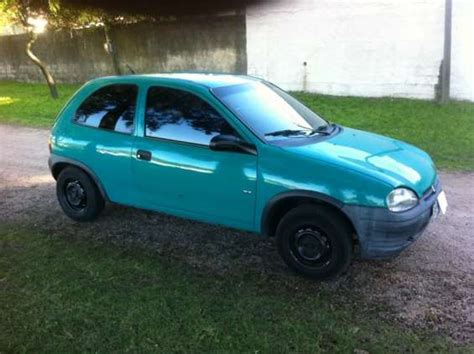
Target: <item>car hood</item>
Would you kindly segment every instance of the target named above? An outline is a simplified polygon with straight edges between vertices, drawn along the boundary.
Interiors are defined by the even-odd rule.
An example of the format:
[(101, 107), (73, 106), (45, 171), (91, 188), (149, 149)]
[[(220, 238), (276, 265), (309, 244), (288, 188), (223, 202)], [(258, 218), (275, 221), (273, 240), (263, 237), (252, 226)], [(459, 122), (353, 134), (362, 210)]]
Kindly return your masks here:
[(394, 139), (371, 133), (349, 128), (342, 128), (341, 132), (325, 140), (313, 143), (283, 148), (314, 159), (325, 161), (331, 164), (337, 164), (384, 181), (394, 187), (403, 186), (411, 188), (420, 196), (434, 183), (436, 176), (436, 171), (430, 156), (423, 151), (411, 145)]

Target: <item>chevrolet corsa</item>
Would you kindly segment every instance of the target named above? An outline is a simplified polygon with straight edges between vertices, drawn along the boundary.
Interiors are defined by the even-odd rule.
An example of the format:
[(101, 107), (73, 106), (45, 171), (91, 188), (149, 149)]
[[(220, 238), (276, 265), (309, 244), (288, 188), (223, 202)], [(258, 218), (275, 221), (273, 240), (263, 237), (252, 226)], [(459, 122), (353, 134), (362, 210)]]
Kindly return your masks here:
[(288, 266), (300, 273), (315, 278), (332, 278), (345, 270), (356, 253), (363, 258), (381, 258), (395, 256), (417, 239), (433, 217), (446, 211), (447, 202), (432, 160), (425, 152), (404, 142), (328, 122), (287, 93), (269, 82), (245, 76), (201, 74), (165, 74), (161, 75), (140, 75), (100, 78), (86, 83), (62, 109), (52, 130), (50, 141), (50, 169), (57, 182), (57, 198), (66, 215), (77, 221), (91, 221), (99, 215), (107, 201), (254, 232), (266, 237), (275, 237), (279, 253)]

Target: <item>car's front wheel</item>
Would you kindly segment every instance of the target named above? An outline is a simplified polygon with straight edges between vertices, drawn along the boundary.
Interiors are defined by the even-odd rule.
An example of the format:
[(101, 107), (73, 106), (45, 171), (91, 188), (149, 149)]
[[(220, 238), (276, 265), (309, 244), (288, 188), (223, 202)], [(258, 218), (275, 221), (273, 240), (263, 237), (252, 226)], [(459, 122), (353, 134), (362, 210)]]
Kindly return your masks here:
[(58, 201), (64, 212), (68, 216), (72, 219), (78, 221), (89, 221), (95, 219), (104, 208), (105, 202), (102, 196), (94, 182), (84, 171), (78, 168), (71, 166), (62, 170), (57, 179), (56, 189)]
[(342, 273), (349, 266), (352, 256), (352, 244), (351, 231), (344, 219), (331, 209), (323, 206), (309, 205), (303, 205), (289, 211), (282, 219), (277, 228), (277, 244), (279, 253), (287, 265), (292, 269), (306, 276), (317, 279), (326, 279), (334, 277)]

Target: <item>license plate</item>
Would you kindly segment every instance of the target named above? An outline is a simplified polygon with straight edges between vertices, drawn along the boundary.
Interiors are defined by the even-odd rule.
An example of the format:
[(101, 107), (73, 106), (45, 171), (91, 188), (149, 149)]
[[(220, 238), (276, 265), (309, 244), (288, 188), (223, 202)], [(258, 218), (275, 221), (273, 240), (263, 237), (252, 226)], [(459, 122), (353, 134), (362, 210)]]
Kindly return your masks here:
[(440, 210), (443, 215), (446, 214), (447, 209), (448, 205), (446, 196), (444, 191), (441, 191), (438, 196), (437, 198), (437, 202)]

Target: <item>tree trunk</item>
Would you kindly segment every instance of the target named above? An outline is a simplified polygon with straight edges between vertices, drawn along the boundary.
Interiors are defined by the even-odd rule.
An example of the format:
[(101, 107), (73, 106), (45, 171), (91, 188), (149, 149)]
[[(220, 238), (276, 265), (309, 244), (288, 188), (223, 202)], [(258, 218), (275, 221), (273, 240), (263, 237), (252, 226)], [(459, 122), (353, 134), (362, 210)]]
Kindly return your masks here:
[(31, 31), (29, 32), (30, 38), (26, 46), (26, 53), (31, 60), (36, 65), (41, 69), (42, 73), (46, 80), (52, 97), (57, 100), (58, 96), (58, 93), (55, 81), (45, 65), (45, 64), (40, 61), (38, 57), (35, 56), (31, 49), (33, 45), (37, 38), (37, 34)]
[(112, 58), (112, 62), (115, 74), (118, 75), (122, 75), (117, 54), (115, 48), (112, 37), (110, 28), (110, 24), (106, 21), (104, 21), (104, 29), (105, 37), (106, 41), (105, 48), (107, 52), (111, 57)]

